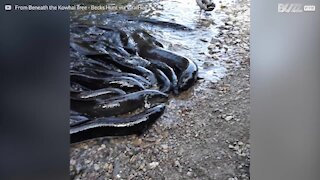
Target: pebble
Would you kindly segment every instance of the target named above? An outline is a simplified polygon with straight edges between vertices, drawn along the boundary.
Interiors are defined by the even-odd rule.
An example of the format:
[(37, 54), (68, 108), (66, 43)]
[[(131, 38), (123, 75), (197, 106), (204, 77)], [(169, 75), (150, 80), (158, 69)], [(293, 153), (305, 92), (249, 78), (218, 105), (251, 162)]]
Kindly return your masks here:
[(168, 148), (169, 148), (167, 144), (163, 144), (162, 146), (161, 144), (161, 147), (164, 152), (168, 152)]
[(100, 169), (99, 165), (98, 164), (94, 164), (94, 170), (97, 171)]
[(227, 121), (229, 121), (233, 119), (233, 116), (226, 116), (225, 119)]
[(236, 177), (232, 177), (234, 178), (228, 178), (228, 180), (238, 180), (238, 178)]
[(83, 161), (86, 163), (84, 164), (88, 164), (92, 161), (88, 160)]
[(174, 164), (176, 167), (180, 167), (181, 166), (179, 162), (179, 161), (176, 160), (174, 163)]
[(233, 22), (231, 21), (229, 21), (224, 24), (228, 25), (233, 25)]
[(151, 170), (152, 169), (156, 168), (159, 164), (159, 162), (153, 162), (148, 164), (150, 165), (148, 166)]
[(84, 168), (79, 164), (77, 164), (75, 169), (76, 169), (77, 174), (78, 173)]
[(138, 146), (140, 146), (142, 144), (142, 140), (139, 138), (138, 138), (133, 141), (133, 145)]
[(216, 46), (214, 44), (210, 44), (208, 47), (209, 50), (214, 49)]

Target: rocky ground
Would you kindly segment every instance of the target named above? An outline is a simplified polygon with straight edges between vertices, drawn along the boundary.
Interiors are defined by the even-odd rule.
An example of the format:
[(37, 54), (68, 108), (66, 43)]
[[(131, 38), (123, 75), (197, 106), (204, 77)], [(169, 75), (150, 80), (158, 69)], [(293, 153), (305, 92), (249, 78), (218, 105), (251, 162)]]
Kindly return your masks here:
[(224, 59), (228, 71), (228, 75), (216, 83), (200, 79), (193, 89), (176, 97), (171, 98), (165, 113), (150, 129), (140, 136), (118, 137), (106, 137), (71, 145), (70, 152), (70, 173), (71, 179), (213, 179), (232, 180), (249, 179), (250, 154), (249, 133), (249, 92), (250, 88), (249, 81), (250, 64), (249, 53), (249, 21), (243, 21), (249, 17), (249, 2), (245, 1), (237, 5), (231, 6), (220, 4), (221, 8), (215, 13), (224, 13), (228, 16), (223, 26), (219, 27), (219, 34), (212, 38), (208, 56), (212, 61)]

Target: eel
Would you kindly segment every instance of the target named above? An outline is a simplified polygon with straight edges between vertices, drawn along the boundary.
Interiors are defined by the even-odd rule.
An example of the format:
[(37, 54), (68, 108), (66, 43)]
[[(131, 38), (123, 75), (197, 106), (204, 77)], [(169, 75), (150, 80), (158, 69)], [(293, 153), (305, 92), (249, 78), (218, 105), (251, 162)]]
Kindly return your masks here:
[(144, 90), (140, 91), (110, 98), (105, 100), (87, 99), (71, 98), (71, 110), (73, 110), (84, 114), (94, 118), (101, 117), (106, 117), (115, 116), (132, 112), (141, 108), (147, 108), (151, 105), (167, 102), (168, 98), (168, 95), (159, 91), (155, 90)]
[(151, 60), (160, 61), (167, 64), (169, 66), (175, 71), (178, 77), (178, 87), (179, 91), (187, 90), (190, 87), (194, 84), (197, 79), (198, 69), (197, 65), (192, 61), (184, 57), (178, 55), (172, 52), (168, 51), (149, 42), (149, 37), (140, 31), (136, 31), (132, 33), (133, 40), (137, 43), (138, 51), (139, 56), (140, 56), (148, 60)]
[(178, 79), (174, 71), (171, 67), (164, 63), (160, 61), (157, 61), (151, 60), (151, 62), (150, 66), (155, 67), (162, 71), (167, 77), (170, 81), (171, 85), (171, 89), (172, 89), (174, 94), (178, 94), (178, 88), (177, 83), (178, 85)]
[(160, 104), (150, 108), (139, 114), (128, 117), (123, 118), (117, 117), (109, 117), (97, 118), (85, 123), (70, 128), (70, 139), (71, 143), (74, 143), (94, 138), (106, 136), (117, 136), (135, 134), (141, 134), (145, 130), (160, 117), (163, 113), (165, 109), (165, 104)]
[(121, 21), (125, 20), (130, 22), (134, 22), (138, 25), (141, 26), (140, 23), (146, 23), (172, 29), (184, 31), (191, 31), (192, 29), (192, 28), (179, 24), (167, 21), (163, 21), (150, 18), (136, 17), (122, 14), (118, 14), (112, 13), (114, 14), (104, 14), (104, 18), (109, 19), (111, 19), (115, 21)]
[(78, 73), (80, 73), (91, 76), (103, 78), (114, 77), (128, 77), (133, 78), (138, 81), (145, 87), (151, 87), (152, 85), (150, 82), (143, 77), (132, 73), (120, 72), (107, 70), (103, 70), (91, 68), (83, 68), (79, 70)]
[(122, 57), (114, 53), (113, 54), (109, 53), (110, 54), (106, 54), (88, 55), (87, 57), (99, 60), (107, 64), (112, 64), (121, 69), (121, 71), (135, 74), (139, 75), (143, 77), (148, 80), (151, 84), (155, 84), (157, 81), (155, 76), (151, 71), (144, 67), (143, 66), (131, 64)]
[(116, 96), (125, 95), (126, 93), (126, 92), (120, 89), (114, 88), (102, 88), (104, 89), (92, 90), (94, 91), (88, 90), (90, 91), (75, 92), (71, 92), (70, 97), (71, 95), (71, 98), (81, 99), (88, 100), (102, 100), (110, 98)]
[(117, 77), (101, 78), (85, 75), (84, 74), (72, 73), (70, 76), (70, 80), (79, 84), (85, 87), (93, 90), (97, 90), (103, 88), (107, 88), (111, 87), (114, 88), (118, 88), (127, 91), (135, 91), (144, 90), (145, 88), (141, 83), (133, 78), (127, 77)]
[(171, 83), (169, 79), (161, 70), (157, 69), (155, 69), (155, 74), (158, 79), (158, 84), (160, 85), (159, 90), (160, 91), (165, 93), (169, 93), (171, 89), (172, 85), (171, 87)]
[(73, 111), (71, 111), (70, 114), (70, 127), (76, 126), (84, 123), (90, 121), (90, 119), (89, 118), (85, 116), (80, 114), (80, 113)]
[(70, 69), (79, 70), (77, 69), (88, 68), (92, 68), (102, 70), (106, 70), (119, 71), (119, 69), (118, 69), (113, 66), (91, 59), (84, 59), (86, 60), (80, 59), (75, 60), (71, 61), (70, 65)]
[(70, 42), (71, 40), (70, 44), (71, 48), (72, 48), (77, 52), (78, 52), (83, 55), (98, 54), (100, 54), (103, 53), (98, 50), (92, 47), (91, 44), (98, 42), (96, 41), (81, 41), (77, 39), (71, 39)]
[(171, 93), (170, 92), (172, 88), (170, 80), (166, 75), (166, 74), (162, 73), (164, 72), (154, 66), (150, 64), (148, 67), (149, 70), (153, 72), (157, 79), (157, 86), (159, 91), (169, 94), (167, 93)]

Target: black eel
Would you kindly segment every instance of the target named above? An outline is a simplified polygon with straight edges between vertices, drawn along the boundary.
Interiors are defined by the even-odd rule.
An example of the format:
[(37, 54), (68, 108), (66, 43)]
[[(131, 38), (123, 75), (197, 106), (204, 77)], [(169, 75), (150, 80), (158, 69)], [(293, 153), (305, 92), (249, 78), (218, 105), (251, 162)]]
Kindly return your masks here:
[(79, 113), (80, 112), (71, 111), (70, 114), (70, 127), (71, 127), (82, 124), (89, 121), (91, 120), (87, 117)]
[(106, 136), (115, 136), (135, 134), (140, 134), (157, 119), (162, 115), (165, 109), (164, 103), (159, 105), (155, 106), (148, 109), (143, 112), (133, 116), (129, 117), (111, 117), (97, 118), (82, 124), (78, 126), (74, 126), (70, 128), (70, 137), (71, 143), (74, 143), (89, 139)]
[(126, 59), (122, 57), (117, 54), (113, 53), (108, 53), (110, 54), (106, 54), (88, 55), (87, 57), (95, 59), (108, 64), (108, 63), (114, 65), (120, 69), (125, 72), (136, 74), (141, 76), (148, 80), (151, 84), (155, 84), (157, 81), (155, 76), (151, 71), (146, 68), (142, 66), (130, 64)]
[(141, 91), (118, 96), (103, 100), (89, 99), (71, 98), (71, 110), (82, 113), (89, 116), (94, 118), (101, 117), (106, 117), (115, 116), (132, 112), (141, 108), (147, 108), (152, 105), (166, 102), (168, 99), (168, 95), (159, 91), (155, 90), (145, 90)]
[(159, 87), (159, 91), (166, 93), (170, 93), (170, 91), (172, 87), (169, 79), (161, 70), (157, 69), (156, 68), (154, 72), (158, 80)]
[(92, 68), (100, 70), (107, 70), (118, 71), (120, 70), (114, 67), (115, 66), (108, 65), (102, 62), (97, 61), (92, 59), (87, 58), (86, 60), (79, 59), (75, 60), (70, 63), (70, 68), (73, 70), (81, 70), (83, 68)]
[(109, 88), (109, 87), (122, 89), (123, 90), (131, 92), (135, 91), (144, 90), (145, 88), (140, 82), (133, 78), (129, 77), (116, 77), (102, 78), (90, 76), (82, 74), (71, 73), (70, 77), (71, 81), (75, 82), (85, 87), (93, 90), (97, 90), (103, 88)]
[[(173, 69), (165, 63), (155, 60), (147, 60), (140, 57), (131, 57), (126, 60), (126, 61), (132, 64), (134, 64), (145, 67), (157, 75), (159, 69), (161, 71), (167, 76), (164, 78), (168, 78), (170, 80), (171, 84), (171, 89), (173, 89), (175, 94), (177, 94), (177, 84), (178, 80), (176, 75)], [(159, 80), (158, 77), (157, 79)]]
[(170, 81), (171, 87), (172, 91), (173, 89), (174, 94), (178, 94), (178, 80), (176, 75), (174, 71), (171, 67), (164, 63), (160, 61), (151, 60), (151, 62), (150, 66), (154, 67), (162, 71)]
[(81, 91), (79, 92), (71, 91), (70, 96), (72, 98), (88, 100), (93, 100), (97, 99), (101, 100), (110, 98), (115, 96), (124, 95), (126, 94), (126, 92), (120, 89), (114, 88), (102, 88), (104, 89), (93, 90)]
[(93, 41), (81, 41), (76, 39), (72, 39), (71, 38), (70, 43), (71, 48), (72, 48), (76, 51), (83, 55), (98, 54), (103, 53), (98, 50), (92, 47), (91, 44), (96, 43)]
[(79, 70), (78, 69), (78, 73), (80, 73), (91, 76), (103, 78), (114, 77), (128, 77), (133, 78), (140, 82), (144, 87), (151, 87), (152, 85), (150, 82), (143, 77), (132, 73), (120, 72), (107, 70), (103, 70), (92, 68), (83, 68)]
[(192, 28), (179, 24), (167, 21), (163, 21), (150, 18), (138, 17), (131, 16), (117, 13), (108, 14), (104, 14), (102, 18), (114, 20), (111, 23), (124, 20), (134, 22), (138, 25), (140, 26), (141, 23), (146, 23), (154, 25), (159, 26), (166, 28), (170, 28), (175, 30), (190, 31), (192, 30)]
[(151, 60), (160, 61), (167, 64), (169, 66), (175, 71), (178, 77), (178, 87), (179, 91), (182, 91), (187, 89), (194, 84), (194, 83), (197, 79), (198, 68), (196, 64), (192, 61), (184, 57), (178, 55), (172, 52), (166, 50), (160, 47), (154, 45), (154, 43), (149, 42), (153, 40), (144, 32), (140, 30), (139, 30), (132, 33), (132, 37), (137, 44), (138, 50), (139, 57), (140, 56), (146, 59)]

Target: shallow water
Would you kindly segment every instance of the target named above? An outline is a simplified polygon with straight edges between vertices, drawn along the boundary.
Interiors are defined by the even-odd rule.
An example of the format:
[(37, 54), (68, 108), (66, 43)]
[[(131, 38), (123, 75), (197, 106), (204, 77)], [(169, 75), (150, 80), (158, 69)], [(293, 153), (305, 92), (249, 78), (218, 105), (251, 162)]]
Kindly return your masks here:
[[(154, 36), (168, 49), (178, 54), (186, 57), (196, 62), (199, 68), (199, 77), (203, 78), (212, 82), (216, 82), (227, 74), (227, 69), (223, 58), (213, 60), (208, 53), (208, 47), (212, 38), (218, 36), (218, 27), (224, 26), (224, 20), (227, 16), (222, 13), (216, 13), (219, 8), (221, 3), (217, 2), (215, 11), (202, 13), (197, 5), (195, 0), (172, 0), (156, 1), (136, 0), (128, 2), (127, 0), (123, 0), (121, 1), (108, 1), (108, 4), (117, 6), (124, 5), (129, 5), (132, 7), (142, 6), (141, 10), (116, 12), (114, 11), (106, 11), (78, 12), (74, 13), (71, 19), (73, 23), (83, 23), (97, 25), (110, 25), (120, 27), (125, 30), (133, 30), (139, 28), (147, 30), (150, 34)], [(145, 17), (168, 22), (176, 23), (192, 29), (191, 31), (179, 30), (168, 28), (154, 24), (133, 21), (129, 22), (121, 19), (122, 14), (138, 17)], [(237, 2), (229, 0), (222, 3), (227, 4), (232, 4)], [(105, 5), (107, 3), (96, 3), (97, 4)], [(126, 15), (122, 18), (125, 19)]]

